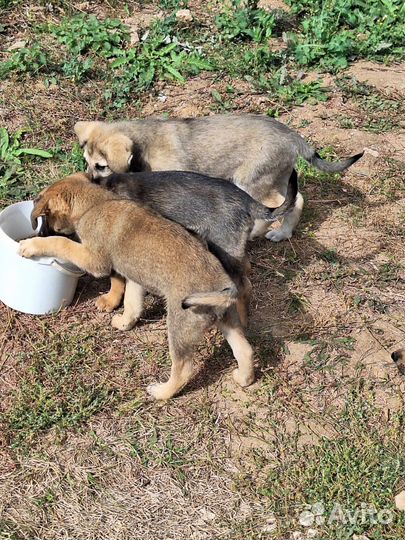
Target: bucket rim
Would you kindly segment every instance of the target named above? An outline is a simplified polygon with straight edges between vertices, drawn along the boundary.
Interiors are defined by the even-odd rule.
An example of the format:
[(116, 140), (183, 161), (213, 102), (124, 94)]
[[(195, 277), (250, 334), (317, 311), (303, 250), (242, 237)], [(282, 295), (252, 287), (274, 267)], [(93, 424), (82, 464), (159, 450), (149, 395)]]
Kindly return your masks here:
[[(71, 276), (79, 277), (85, 275), (84, 271), (68, 261), (60, 260), (54, 257), (40, 256), (38, 257), (33, 257), (25, 260), (38, 264), (52, 266), (61, 272)], [(0, 245), (4, 243), (14, 250), (16, 254), (18, 254), (19, 242), (8, 235), (2, 228), (2, 220), (4, 223), (4, 219), (3, 213), (8, 214), (12, 208), (22, 207), (34, 204), (32, 200), (28, 200), (26, 201), (19, 201), (4, 208), (0, 211)], [(35, 237), (35, 232), (40, 229), (40, 225), (33, 233), (32, 239)], [(29, 235), (27, 238), (31, 238)]]

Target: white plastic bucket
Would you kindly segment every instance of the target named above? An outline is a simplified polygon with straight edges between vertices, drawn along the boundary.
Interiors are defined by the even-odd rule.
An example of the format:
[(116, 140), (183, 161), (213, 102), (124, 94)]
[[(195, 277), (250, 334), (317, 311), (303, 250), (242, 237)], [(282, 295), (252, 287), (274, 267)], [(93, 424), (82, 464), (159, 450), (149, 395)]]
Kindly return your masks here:
[(30, 217), (33, 207), (33, 201), (25, 201), (11, 205), (0, 212), (0, 300), (9, 307), (22, 312), (32, 314), (45, 314), (57, 311), (71, 303), (78, 283), (78, 279), (83, 273), (80, 269), (69, 263), (57, 260), (51, 257), (37, 257), (30, 259), (23, 258), (18, 254), (19, 240), (35, 236), (39, 229), (33, 232)]

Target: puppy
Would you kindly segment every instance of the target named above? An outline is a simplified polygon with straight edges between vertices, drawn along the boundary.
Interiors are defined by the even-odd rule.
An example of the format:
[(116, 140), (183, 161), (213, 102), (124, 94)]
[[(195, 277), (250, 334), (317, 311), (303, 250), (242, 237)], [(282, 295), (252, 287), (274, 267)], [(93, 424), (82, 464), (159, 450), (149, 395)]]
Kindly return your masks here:
[(213, 325), (217, 325), (230, 345), (239, 366), (234, 372), (234, 380), (245, 387), (254, 381), (253, 352), (245, 337), (235, 307), (237, 289), (216, 257), (205, 249), (200, 240), (189, 233), (182, 227), (129, 200), (121, 200), (114, 194), (89, 182), (85, 174), (80, 173), (59, 181), (42, 191), (36, 201), (31, 215), (33, 228), (36, 228), (38, 216), (46, 216), (51, 229), (57, 233), (68, 234), (77, 233), (81, 243), (57, 236), (32, 238), (20, 242), (20, 254), (24, 257), (46, 255), (69, 261), (96, 277), (108, 275), (114, 269), (127, 280), (124, 302), (125, 308), (124, 315), (114, 317), (113, 323), (117, 328), (127, 329), (133, 326), (141, 315), (144, 293), (148, 291), (164, 297), (167, 305), (168, 337), (170, 354), (172, 359), (171, 375), (166, 383), (150, 385), (148, 392), (157, 399), (168, 399), (180, 391), (192, 377), (192, 349), (202, 338), (204, 332)]
[[(274, 197), (285, 198), (289, 179), (298, 156), (301, 156), (318, 169), (329, 172), (341, 172), (357, 161), (363, 154), (359, 154), (340, 162), (331, 163), (323, 160), (309, 144), (293, 130), (270, 117), (255, 115), (217, 115), (207, 117), (183, 119), (156, 119), (152, 118), (121, 122), (77, 122), (74, 128), (84, 152), (89, 171), (94, 178), (105, 177), (113, 172), (179, 170), (196, 172), (229, 180), (268, 207)], [(302, 212), (304, 198), (298, 193), (293, 211), (286, 216), (280, 229), (268, 230), (268, 224), (259, 233), (274, 241), (290, 238)]]
[[(167, 218), (177, 222), (198, 235), (206, 242), (209, 249), (221, 262), (225, 270), (235, 282), (239, 291), (238, 312), (243, 324), (247, 325), (247, 307), (251, 286), (246, 274), (246, 246), (248, 238), (264, 223), (271, 222), (287, 214), (293, 209), (298, 189), (297, 175), (293, 169), (288, 185), (287, 195), (283, 204), (277, 208), (268, 208), (251, 198), (248, 194), (232, 184), (219, 179), (211, 178), (195, 173), (174, 171), (158, 172), (143, 172), (128, 174), (114, 174), (107, 177), (100, 177), (92, 181), (123, 197), (130, 199), (157, 212)], [(118, 276), (113, 276), (110, 292), (98, 299), (98, 307), (109, 312), (120, 304), (124, 288)], [(49, 228), (45, 219), (42, 226)]]

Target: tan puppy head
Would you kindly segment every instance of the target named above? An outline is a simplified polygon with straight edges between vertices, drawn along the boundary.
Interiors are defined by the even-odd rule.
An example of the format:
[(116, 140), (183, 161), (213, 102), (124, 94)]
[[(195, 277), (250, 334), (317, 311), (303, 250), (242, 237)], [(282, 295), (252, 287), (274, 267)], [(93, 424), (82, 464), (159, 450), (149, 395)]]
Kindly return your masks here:
[(77, 204), (73, 205), (73, 199), (76, 192), (83, 188), (83, 184), (89, 184), (90, 176), (85, 173), (77, 173), (56, 182), (50, 186), (41, 191), (38, 196), (34, 201), (34, 208), (31, 214), (31, 223), (34, 230), (38, 227), (38, 218), (43, 217), (46, 221), (48, 227), (55, 232), (67, 235), (74, 233), (74, 219), (81, 216), (74, 216), (73, 208), (77, 208)]
[(122, 133), (114, 132), (110, 124), (102, 122), (86, 122), (80, 121), (75, 124), (74, 130), (78, 137), (80, 145), (84, 148), (84, 154), (88, 167), (87, 171), (91, 174), (92, 179), (109, 176), (112, 172), (121, 173), (129, 171), (131, 161), (133, 157), (132, 150), (133, 145), (131, 139)]

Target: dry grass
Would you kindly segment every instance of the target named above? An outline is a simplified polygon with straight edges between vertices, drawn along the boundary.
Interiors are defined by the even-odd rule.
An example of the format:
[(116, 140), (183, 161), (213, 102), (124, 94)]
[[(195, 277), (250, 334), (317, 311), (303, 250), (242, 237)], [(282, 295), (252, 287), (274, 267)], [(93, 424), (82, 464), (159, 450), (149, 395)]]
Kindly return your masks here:
[[(306, 537), (308, 528), (299, 523), (299, 514), (309, 505), (323, 501), (328, 514), (336, 501), (352, 512), (363, 503), (394, 511), (390, 524), (312, 523), (319, 537), (346, 538), (358, 534), (394, 540), (400, 538), (404, 517), (393, 509), (393, 497), (399, 489), (400, 450), (403, 446), (403, 382), (388, 354), (403, 344), (403, 241), (400, 223), (403, 208), (402, 151), (396, 107), (384, 108), (384, 132), (367, 131), (367, 118), (378, 118), (378, 110), (365, 110), (364, 102), (332, 79), (333, 90), (330, 102), (286, 110), (281, 117), (323, 148), (332, 146), (340, 156), (366, 148), (372, 149), (343, 177), (331, 177), (303, 168), (301, 181), (306, 202), (303, 218), (292, 240), (275, 246), (262, 239), (250, 245), (254, 289), (249, 336), (256, 349), (258, 381), (245, 391), (235, 387), (229, 374), (233, 366), (230, 351), (217, 334), (208, 335), (196, 358), (196, 377), (183, 394), (167, 403), (151, 402), (144, 390), (149, 382), (166, 377), (169, 369), (163, 304), (150, 296), (142, 322), (131, 332), (121, 334), (109, 326), (110, 315), (97, 313), (93, 299), (107, 288), (107, 282), (82, 277), (73, 306), (54, 316), (33, 317), (0, 307), (0, 538), (93, 538), (142, 539), (267, 538)], [(211, 93), (214, 88), (225, 98), (229, 82), (238, 90), (232, 101), (235, 112), (265, 112), (274, 105), (274, 97), (253, 89), (246, 81), (222, 79), (215, 73), (203, 73), (183, 86), (161, 81), (157, 89), (168, 97), (163, 103), (156, 92), (145, 93), (119, 113), (108, 110), (98, 80), (90, 79), (80, 86), (66, 80), (46, 87), (41, 77), (29, 77), (19, 84), (13, 76), (1, 82), (0, 124), (12, 132), (21, 127), (30, 128), (25, 141), (41, 148), (59, 148), (53, 160), (28, 162), (19, 182), (32, 191), (81, 165), (71, 126), (79, 118), (98, 118), (169, 113), (181, 116), (219, 112)], [(46, 6), (22, 3), (4, 15), (7, 43), (30, 38), (35, 25), (58, 20), (75, 7), (85, 12), (130, 18), (143, 24), (159, 11), (154, 3), (143, 5), (128, 2), (130, 14), (110, 3), (84, 2), (79, 5), (59, 2), (51, 13)], [(385, 96), (373, 90), (376, 104), (398, 101), (398, 93)], [(199, 2), (189, 2), (206, 25), (206, 15)], [(7, 204), (14, 199), (8, 195), (1, 202)]]

